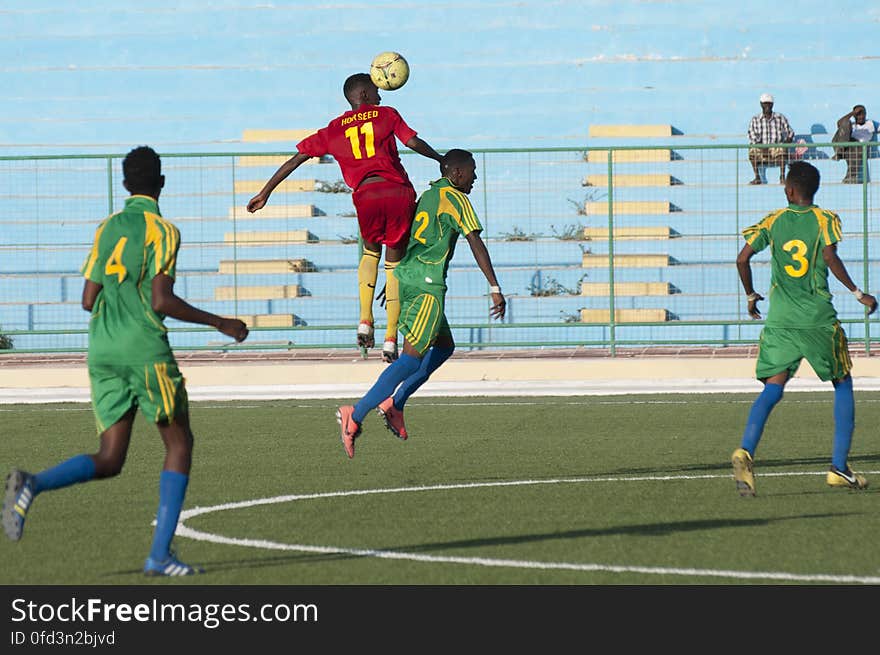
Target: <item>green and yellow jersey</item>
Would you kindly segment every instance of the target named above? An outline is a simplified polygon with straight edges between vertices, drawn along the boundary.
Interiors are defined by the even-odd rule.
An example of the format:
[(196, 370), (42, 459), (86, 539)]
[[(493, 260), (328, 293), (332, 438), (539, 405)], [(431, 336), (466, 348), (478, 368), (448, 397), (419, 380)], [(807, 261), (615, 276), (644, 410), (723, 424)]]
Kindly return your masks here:
[(393, 273), (401, 283), (435, 293), (445, 293), (448, 267), (454, 252), (459, 235), (466, 235), (474, 231), (479, 232), (483, 229), (466, 194), (454, 187), (446, 177), (431, 183), (430, 188), (421, 195), (417, 205), (406, 253)]
[(743, 235), (748, 243), (757, 253), (770, 246), (771, 252), (771, 286), (768, 296), (769, 305), (765, 325), (775, 327), (804, 328), (833, 325), (838, 318), (828, 286), (828, 269), (822, 255), (823, 247), (839, 242), (842, 238), (841, 222), (837, 214), (813, 205), (805, 207), (791, 204), (787, 207), (771, 213), (758, 223), (744, 230)]
[(81, 270), (84, 277), (102, 286), (93, 308), (89, 326), (89, 364), (115, 364), (128, 365), (152, 362), (174, 361), (163, 320), (165, 316), (151, 309), (152, 279), (161, 272), (174, 278), (180, 239), (179, 230), (160, 216), (157, 200), (147, 196), (133, 195), (126, 199), (124, 209), (103, 221), (97, 229), (93, 246)]

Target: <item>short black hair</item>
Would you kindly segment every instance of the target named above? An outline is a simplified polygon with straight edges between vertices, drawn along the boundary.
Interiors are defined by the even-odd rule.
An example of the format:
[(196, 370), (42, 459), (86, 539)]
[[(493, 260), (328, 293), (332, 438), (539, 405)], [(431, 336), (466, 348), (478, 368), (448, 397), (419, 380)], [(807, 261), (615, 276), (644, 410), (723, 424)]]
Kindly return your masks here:
[(795, 161), (790, 164), (789, 172), (786, 178), (786, 183), (792, 187), (805, 197), (812, 199), (818, 190), (820, 185), (820, 174), (817, 168), (805, 161)]
[(365, 73), (356, 73), (347, 78), (343, 86), (343, 92), (346, 99), (352, 104), (354, 100), (353, 95), (363, 88), (370, 86), (375, 86), (369, 74)]
[(141, 193), (152, 192), (161, 187), (161, 161), (159, 156), (150, 146), (140, 146), (133, 149), (127, 154), (122, 163), (123, 175), (129, 191), (133, 193)]
[(462, 149), (451, 149), (444, 154), (441, 164), (441, 169), (445, 175), (452, 166), (459, 166), (474, 160), (472, 152)]

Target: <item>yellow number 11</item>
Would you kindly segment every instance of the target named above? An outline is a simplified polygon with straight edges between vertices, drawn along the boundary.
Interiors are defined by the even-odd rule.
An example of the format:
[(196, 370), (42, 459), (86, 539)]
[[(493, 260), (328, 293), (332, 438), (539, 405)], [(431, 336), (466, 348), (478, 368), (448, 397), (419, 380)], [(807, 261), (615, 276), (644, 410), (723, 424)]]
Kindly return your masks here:
[[(365, 149), (367, 158), (375, 157), (374, 139), (374, 135), (372, 122), (367, 122), (360, 126), (360, 133), (365, 136)], [(363, 159), (361, 149), (357, 126), (352, 126), (345, 131), (345, 136), (349, 139), (351, 146), (353, 155), (355, 159)]]

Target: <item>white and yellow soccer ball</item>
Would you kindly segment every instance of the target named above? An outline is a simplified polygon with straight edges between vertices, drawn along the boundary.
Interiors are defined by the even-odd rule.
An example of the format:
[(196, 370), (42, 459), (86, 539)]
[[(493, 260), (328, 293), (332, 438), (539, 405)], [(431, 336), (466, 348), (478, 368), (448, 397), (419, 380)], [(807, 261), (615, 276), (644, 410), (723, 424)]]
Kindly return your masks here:
[(370, 76), (374, 84), (379, 88), (385, 90), (395, 90), (401, 88), (407, 81), (409, 77), (409, 66), (407, 61), (400, 53), (394, 52), (382, 52), (374, 57), (371, 64), (370, 71)]

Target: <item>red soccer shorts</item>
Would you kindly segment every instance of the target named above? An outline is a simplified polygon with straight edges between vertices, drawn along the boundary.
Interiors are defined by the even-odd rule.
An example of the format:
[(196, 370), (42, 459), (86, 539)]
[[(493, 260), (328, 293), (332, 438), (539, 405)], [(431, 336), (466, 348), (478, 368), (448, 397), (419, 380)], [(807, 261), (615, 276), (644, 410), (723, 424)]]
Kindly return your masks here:
[(360, 232), (364, 241), (383, 244), (393, 248), (402, 248), (407, 244), (416, 204), (416, 195), (412, 186), (388, 181), (379, 181), (361, 185), (353, 194), (353, 201), (357, 214)]

